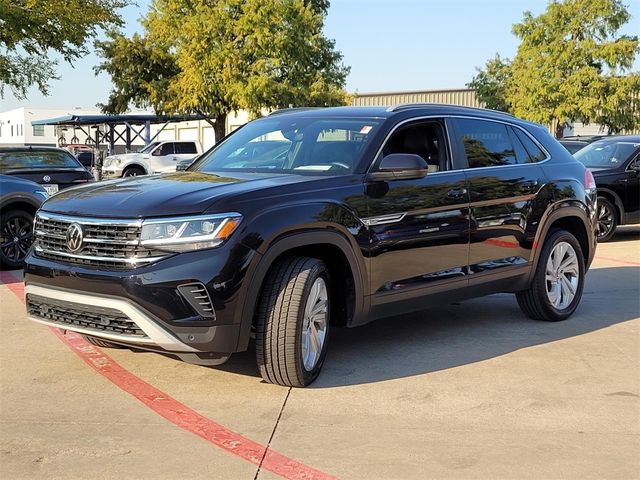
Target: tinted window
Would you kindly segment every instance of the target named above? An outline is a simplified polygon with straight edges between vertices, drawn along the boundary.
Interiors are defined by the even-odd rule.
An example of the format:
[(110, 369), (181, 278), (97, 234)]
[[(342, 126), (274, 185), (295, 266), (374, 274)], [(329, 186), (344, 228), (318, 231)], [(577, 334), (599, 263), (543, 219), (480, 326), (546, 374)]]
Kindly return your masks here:
[(159, 143), (160, 142), (153, 142), (148, 145), (140, 150), (138, 151), (141, 153), (151, 153)]
[(159, 155), (161, 156), (170, 155), (174, 154), (174, 143), (166, 143), (161, 145)]
[(177, 142), (175, 145), (175, 153), (178, 154), (196, 154), (197, 152), (196, 146), (194, 142)]
[(22, 151), (18, 152), (0, 152), (0, 170), (13, 169), (25, 169), (40, 168), (44, 169), (53, 168), (77, 168), (82, 166), (79, 163), (70, 153), (54, 151)]
[(577, 152), (574, 157), (588, 168), (614, 168), (619, 166), (631, 157), (640, 146), (640, 142), (602, 140), (590, 144)]
[(202, 156), (189, 170), (209, 172), (228, 171), (243, 171), (277, 173), (325, 174), (338, 175), (352, 172), (360, 160), (364, 147), (373, 136), (378, 126), (378, 121), (366, 119), (352, 119), (275, 116), (251, 122), (222, 142), (209, 153)]
[(518, 128), (514, 128), (514, 130), (519, 139), (522, 143), (527, 151), (531, 162), (537, 162), (546, 159), (546, 155), (536, 144), (528, 135)]
[(462, 119), (456, 119), (456, 132), (462, 141), (468, 162), (469, 168), (475, 168), (495, 166), (515, 164), (517, 163), (515, 151), (510, 137), (507, 128), (504, 124), (489, 121)]
[(435, 172), (446, 168), (446, 152), (444, 146), (444, 134), (441, 125), (437, 123), (420, 123), (401, 128), (392, 136), (383, 149), (383, 156), (396, 153), (406, 153), (418, 155), (423, 158), (428, 165), (428, 172)]

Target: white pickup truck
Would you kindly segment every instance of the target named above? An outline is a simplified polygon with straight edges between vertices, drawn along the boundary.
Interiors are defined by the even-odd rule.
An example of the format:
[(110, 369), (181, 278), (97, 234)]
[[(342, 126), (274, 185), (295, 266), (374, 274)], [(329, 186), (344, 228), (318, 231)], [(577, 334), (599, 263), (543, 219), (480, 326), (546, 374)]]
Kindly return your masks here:
[(180, 161), (190, 159), (202, 153), (202, 148), (199, 142), (195, 141), (183, 140), (179, 141), (165, 141), (153, 142), (138, 152), (109, 156), (103, 161), (102, 172), (103, 178), (112, 178), (171, 172), (176, 171), (176, 166)]

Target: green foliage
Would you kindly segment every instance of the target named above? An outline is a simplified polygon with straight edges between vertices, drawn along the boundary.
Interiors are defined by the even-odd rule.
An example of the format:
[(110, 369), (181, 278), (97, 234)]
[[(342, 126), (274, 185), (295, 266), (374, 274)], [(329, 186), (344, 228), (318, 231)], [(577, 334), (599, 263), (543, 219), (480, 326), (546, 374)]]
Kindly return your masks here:
[(508, 112), (510, 108), (506, 98), (505, 86), (511, 75), (510, 67), (510, 63), (508, 59), (502, 59), (498, 53), (494, 58), (489, 60), (486, 64), (484, 69), (477, 68), (477, 73), (467, 85), (468, 87), (476, 90), (476, 94), (480, 102), (484, 104), (486, 108)]
[(109, 28), (122, 24), (116, 10), (129, 4), (129, 0), (0, 0), (0, 97), (4, 92), (4, 88), (8, 87), (18, 99), (24, 99), (29, 86), (34, 85), (44, 94), (48, 94), (48, 81), (55, 77), (56, 62), (46, 57), (52, 51), (57, 53), (66, 61), (71, 63), (87, 53), (86, 44), (87, 40), (94, 37), (99, 29)]
[[(143, 20), (144, 36), (130, 39), (114, 34), (108, 41), (99, 43), (99, 50), (105, 61), (98, 68), (111, 74), (114, 85), (107, 107), (109, 111), (125, 111), (128, 102), (138, 105), (145, 104), (162, 113), (199, 113), (215, 120), (216, 138), (225, 131), (223, 123), (230, 112), (245, 109), (258, 116), (263, 108), (278, 108), (296, 105), (322, 106), (344, 104), (347, 98), (343, 88), (349, 69), (342, 64), (342, 56), (335, 48), (334, 42), (323, 36), (322, 29), (328, 4), (327, 0), (222, 0), (214, 2), (206, 0), (153, 0), (148, 14)], [(140, 74), (141, 65), (154, 67), (157, 73)], [(163, 80), (153, 82), (159, 71)]]
[(490, 61), (472, 82), (478, 90), (481, 101), (487, 102), (502, 98), (511, 113), (536, 122), (555, 126), (556, 136), (560, 136), (566, 124), (573, 121), (598, 123), (612, 133), (640, 127), (640, 73), (631, 71), (635, 57), (640, 50), (638, 36), (618, 35), (619, 29), (630, 20), (630, 15), (621, 0), (557, 0), (551, 2), (544, 13), (538, 16), (525, 12), (522, 22), (513, 26), (513, 33), (522, 40), (517, 53), (510, 65), (506, 64), (506, 73), (495, 59)]

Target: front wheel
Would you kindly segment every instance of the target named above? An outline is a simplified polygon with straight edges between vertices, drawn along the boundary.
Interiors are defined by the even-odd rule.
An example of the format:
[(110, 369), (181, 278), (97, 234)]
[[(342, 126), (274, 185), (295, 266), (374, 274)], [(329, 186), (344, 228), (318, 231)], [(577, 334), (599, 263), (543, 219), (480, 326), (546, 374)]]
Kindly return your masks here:
[(24, 264), (24, 260), (33, 242), (33, 216), (27, 212), (22, 210), (11, 210), (0, 215), (0, 267), (11, 269), (21, 268)]
[(264, 380), (270, 383), (293, 387), (303, 387), (313, 382), (319, 374), (326, 355), (330, 323), (330, 275), (325, 263), (318, 259), (307, 257), (290, 257), (279, 262), (271, 270), (264, 284), (259, 304), (256, 325), (256, 355), (258, 368)]
[(130, 167), (124, 170), (123, 177), (128, 177), (141, 176), (146, 174), (146, 173), (141, 167), (137, 167), (133, 166), (135, 167)]
[(526, 290), (516, 294), (519, 306), (526, 315), (534, 319), (548, 321), (559, 321), (564, 320), (573, 314), (579, 304), (583, 291), (585, 274), (584, 257), (579, 242), (570, 232), (563, 230), (555, 230), (548, 238), (544, 244), (531, 286)]

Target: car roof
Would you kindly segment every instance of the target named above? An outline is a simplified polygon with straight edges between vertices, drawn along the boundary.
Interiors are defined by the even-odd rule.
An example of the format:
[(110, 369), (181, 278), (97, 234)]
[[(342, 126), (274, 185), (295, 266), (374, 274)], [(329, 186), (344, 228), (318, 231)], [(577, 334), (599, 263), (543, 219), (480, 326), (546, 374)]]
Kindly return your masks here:
[(636, 142), (640, 143), (640, 135), (618, 135), (614, 136), (608, 136), (601, 138), (595, 141), (608, 141), (606, 142), (614, 141), (612, 142), (619, 141), (625, 141)]
[(533, 125), (539, 125), (515, 117), (510, 114), (494, 110), (456, 105), (441, 104), (415, 103), (390, 106), (354, 106), (309, 108), (303, 107), (278, 110), (270, 114), (267, 118), (275, 116), (307, 117), (338, 117), (369, 118), (389, 118), (401, 113), (412, 112), (417, 116), (436, 115), (463, 115), (497, 119)]
[(44, 146), (26, 146), (8, 147), (4, 147), (0, 146), (0, 153), (5, 152), (18, 152), (41, 151), (53, 151), (69, 153), (67, 150), (61, 148)]

